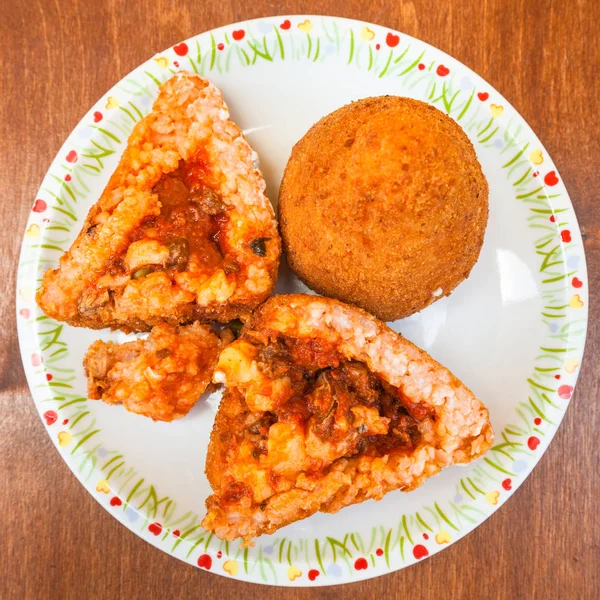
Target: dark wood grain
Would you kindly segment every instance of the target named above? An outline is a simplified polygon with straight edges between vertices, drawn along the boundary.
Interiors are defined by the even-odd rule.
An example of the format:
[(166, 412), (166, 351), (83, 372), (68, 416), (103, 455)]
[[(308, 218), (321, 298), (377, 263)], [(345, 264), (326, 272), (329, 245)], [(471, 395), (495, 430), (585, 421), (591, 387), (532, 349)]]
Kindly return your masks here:
[[(337, 597), (343, 594), (369, 598), (599, 598), (600, 583), (599, 513), (600, 347), (600, 322), (597, 305), (600, 298), (600, 199), (598, 114), (600, 110), (600, 3), (589, 1), (492, 0), (352, 1), (325, 0), (318, 2), (247, 0), (214, 2), (151, 0), (63, 0), (0, 0), (0, 34), (2, 49), (0, 104), (1, 265), (3, 276), (1, 315), (4, 324), (0, 354), (0, 598), (189, 598)], [(574, 203), (585, 238), (592, 301), (586, 358), (574, 400), (556, 437), (538, 467), (506, 505), (468, 537), (433, 558), (408, 569), (378, 579), (337, 588), (286, 590), (260, 587), (216, 577), (179, 562), (140, 540), (99, 507), (58, 457), (34, 409), (20, 363), (14, 320), (14, 285), (19, 247), (24, 225), (41, 179), (65, 137), (93, 102), (122, 77), (155, 52), (199, 32), (235, 21), (262, 16), (302, 12), (341, 15), (383, 24), (418, 37), (442, 49), (475, 70), (505, 95), (537, 132), (557, 164)]]

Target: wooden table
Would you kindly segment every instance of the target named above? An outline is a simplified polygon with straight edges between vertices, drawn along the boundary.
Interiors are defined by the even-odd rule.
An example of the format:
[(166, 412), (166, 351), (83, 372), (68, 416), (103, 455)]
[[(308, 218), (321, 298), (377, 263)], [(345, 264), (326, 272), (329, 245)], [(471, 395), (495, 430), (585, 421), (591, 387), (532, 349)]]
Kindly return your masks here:
[[(2, 216), (0, 263), (5, 267), (2, 348), (0, 352), (0, 540), (0, 598), (190, 598), (337, 597), (343, 595), (374, 598), (598, 598), (600, 594), (600, 553), (598, 520), (600, 400), (599, 378), (600, 324), (597, 306), (600, 296), (600, 180), (598, 176), (600, 91), (600, 4), (595, 2), (459, 0), (418, 2), (369, 0), (307, 2), (258, 0), (234, 2), (118, 0), (1, 0), (2, 78), (0, 110)], [(217, 577), (183, 564), (140, 540), (99, 507), (58, 457), (34, 409), (20, 363), (14, 317), (13, 283), (23, 228), (41, 179), (65, 137), (92, 103), (125, 74), (159, 50), (199, 32), (238, 20), (300, 11), (353, 17), (397, 28), (441, 48), (476, 71), (505, 95), (536, 131), (554, 159), (569, 190), (584, 233), (592, 301), (585, 363), (573, 402), (549, 451), (512, 500), (468, 537), (424, 563), (378, 579), (336, 588), (285, 590), (255, 586)]]

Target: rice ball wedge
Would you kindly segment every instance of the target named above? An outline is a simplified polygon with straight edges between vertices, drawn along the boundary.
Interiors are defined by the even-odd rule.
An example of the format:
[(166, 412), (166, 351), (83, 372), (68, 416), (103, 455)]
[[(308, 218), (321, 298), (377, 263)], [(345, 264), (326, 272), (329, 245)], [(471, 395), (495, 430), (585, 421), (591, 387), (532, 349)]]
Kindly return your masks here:
[(88, 379), (88, 398), (115, 405), (124, 405), (125, 409), (157, 421), (169, 422), (184, 417), (192, 408), (211, 383), (211, 377), (220, 352), (224, 344), (210, 326), (196, 322), (190, 325), (178, 326), (165, 323), (154, 327), (146, 340), (139, 339), (121, 344), (109, 341), (97, 340), (89, 348), (84, 359), (85, 374)]
[(236, 318), (244, 319), (271, 294), (275, 283), (281, 250), (274, 210), (265, 194), (265, 183), (256, 163), (257, 157), (240, 130), (230, 119), (228, 109), (218, 89), (209, 81), (197, 75), (181, 72), (163, 83), (151, 112), (135, 126), (119, 164), (99, 200), (91, 209), (80, 233), (68, 252), (61, 257), (59, 268), (45, 272), (37, 298), (38, 305), (49, 317), (78, 326), (142, 331), (162, 322), (181, 324), (197, 320), (226, 322)]
[(446, 466), (473, 461), (491, 446), (493, 434), (487, 409), (464, 384), (431, 357), (361, 309), (331, 299), (306, 295), (273, 296), (257, 310), (242, 330), (239, 338), (223, 350), (214, 371), (213, 380), (226, 386), (216, 417), (207, 454), (206, 473), (214, 493), (206, 500), (207, 514), (201, 525), (225, 541), (242, 538), (245, 545), (252, 545), (252, 539), (319, 512), (331, 513), (369, 499), (379, 500), (390, 490), (411, 491)]

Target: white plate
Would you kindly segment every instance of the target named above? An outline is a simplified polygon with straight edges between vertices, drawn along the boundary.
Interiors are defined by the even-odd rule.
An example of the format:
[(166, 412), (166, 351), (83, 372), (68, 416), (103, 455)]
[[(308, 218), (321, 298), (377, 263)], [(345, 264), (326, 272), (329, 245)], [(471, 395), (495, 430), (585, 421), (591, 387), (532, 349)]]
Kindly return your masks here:
[[(512, 494), (538, 461), (556, 431), (573, 391), (584, 346), (587, 314), (587, 279), (583, 246), (572, 205), (555, 166), (534, 133), (502, 96), (469, 69), (439, 50), (403, 34), (378, 26), (337, 18), (292, 15), (245, 22), (203, 33), (150, 59), (105, 94), (74, 129), (51, 166), (34, 203), (23, 244), (18, 277), (17, 315), (22, 356), (34, 401), (62, 457), (89, 492), (124, 525), (167, 553), (212, 572), (249, 581), (285, 585), (328, 585), (372, 577), (400, 569), (442, 549), (475, 528)], [(95, 338), (124, 340), (124, 334), (72, 328), (44, 318), (32, 298), (43, 270), (56, 264), (61, 253), (67, 249), (116, 166), (133, 124), (149, 111), (160, 84), (179, 69), (197, 71), (220, 86), (233, 116), (259, 154), (271, 201), (277, 200), (279, 182), (292, 146), (318, 118), (355, 99), (388, 93), (427, 100), (456, 119), (470, 136), (490, 185), (490, 218), (482, 254), (469, 279), (449, 297), (392, 326), (451, 369), (488, 405), (497, 443), (484, 457), (467, 467), (451, 467), (410, 493), (392, 492), (377, 504), (371, 501), (345, 509), (334, 515), (319, 514), (260, 539), (249, 551), (206, 534), (199, 525), (210, 490), (203, 471), (206, 449), (219, 394), (200, 402), (184, 420), (170, 424), (152, 422), (116, 407), (88, 400), (81, 362), (85, 351)], [(278, 291), (302, 289), (298, 281), (282, 268)]]

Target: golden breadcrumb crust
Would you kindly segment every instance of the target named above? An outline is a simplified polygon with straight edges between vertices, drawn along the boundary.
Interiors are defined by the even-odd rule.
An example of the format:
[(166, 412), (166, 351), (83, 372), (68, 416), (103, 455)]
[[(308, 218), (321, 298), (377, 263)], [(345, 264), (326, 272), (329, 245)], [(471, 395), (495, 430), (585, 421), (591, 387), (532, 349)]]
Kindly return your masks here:
[(468, 276), (480, 253), (488, 216), (488, 185), (470, 141), (457, 123), (437, 109), (423, 102), (402, 97), (386, 96), (356, 101), (333, 112), (316, 123), (294, 147), (282, 180), (279, 199), (279, 215), (283, 244), (290, 267), (303, 282), (318, 293), (360, 306), (385, 321), (406, 317), (449, 293)]

